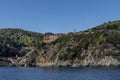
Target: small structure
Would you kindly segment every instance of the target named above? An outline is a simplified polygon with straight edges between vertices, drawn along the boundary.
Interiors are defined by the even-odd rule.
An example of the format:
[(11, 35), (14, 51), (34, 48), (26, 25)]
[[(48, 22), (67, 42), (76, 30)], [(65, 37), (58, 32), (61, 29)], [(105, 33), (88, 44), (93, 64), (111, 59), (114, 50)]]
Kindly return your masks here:
[(57, 34), (49, 33), (45, 33), (44, 36), (43, 42), (45, 43), (49, 43), (56, 40), (57, 39), (63, 35), (65, 34)]

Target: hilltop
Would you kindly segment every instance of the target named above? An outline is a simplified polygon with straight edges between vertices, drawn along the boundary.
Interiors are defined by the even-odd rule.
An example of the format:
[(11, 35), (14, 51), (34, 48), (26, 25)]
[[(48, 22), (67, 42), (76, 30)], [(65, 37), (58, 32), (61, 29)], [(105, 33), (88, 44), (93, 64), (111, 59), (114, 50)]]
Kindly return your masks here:
[[(114, 21), (106, 23), (103, 24), (87, 30), (85, 31), (78, 32), (65, 34), (59, 37), (55, 40), (48, 43), (44, 43), (43, 40), (43, 35), (39, 33), (37, 33), (34, 34), (34, 39), (33, 38), (33, 34), (32, 36), (28, 36), (28, 34), (24, 34), (27, 36), (31, 38), (37, 42), (41, 44), (37, 44), (38, 47), (35, 46), (37, 45), (25, 44), (29, 41), (27, 39), (26, 42), (22, 41), (19, 41), (25, 39), (25, 38), (20, 39), (21, 37), (18, 38), (18, 42), (16, 43), (21, 43), (28, 47), (34, 46), (32, 47), (35, 47), (29, 50), (31, 51), (26, 52), (26, 54), (24, 56), (20, 57), (17, 58), (12, 64), (19, 66), (40, 66), (38, 67), (45, 66), (69, 66), (73, 67), (88, 66), (120, 66), (120, 20), (116, 21)], [(11, 40), (13, 40), (14, 43), (16, 39), (17, 38)], [(38, 34), (40, 35), (38, 36), (37, 34)], [(18, 49), (17, 46), (16, 48)], [(3, 34), (2, 36), (4, 36)], [(31, 32), (30, 33), (31, 35)], [(41, 42), (38, 42), (39, 41)]]

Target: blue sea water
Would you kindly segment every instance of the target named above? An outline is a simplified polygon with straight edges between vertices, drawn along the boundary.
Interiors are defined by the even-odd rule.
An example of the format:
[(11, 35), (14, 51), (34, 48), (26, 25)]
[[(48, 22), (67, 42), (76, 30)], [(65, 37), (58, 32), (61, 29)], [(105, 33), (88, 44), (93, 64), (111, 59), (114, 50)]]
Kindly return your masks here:
[(26, 67), (0, 67), (0, 80), (120, 80), (120, 69), (118, 68), (67, 68), (63, 67), (57, 68), (32, 68), (28, 67), (30, 68)]

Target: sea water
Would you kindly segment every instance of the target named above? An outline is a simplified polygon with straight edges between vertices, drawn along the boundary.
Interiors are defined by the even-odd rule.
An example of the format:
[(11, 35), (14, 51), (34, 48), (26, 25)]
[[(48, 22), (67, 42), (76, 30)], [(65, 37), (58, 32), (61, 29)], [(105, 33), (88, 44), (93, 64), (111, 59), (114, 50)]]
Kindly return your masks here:
[(120, 68), (75, 68), (61, 67), (57, 68), (53, 67), (42, 68), (38, 68), (24, 67), (0, 67), (0, 80), (120, 80)]

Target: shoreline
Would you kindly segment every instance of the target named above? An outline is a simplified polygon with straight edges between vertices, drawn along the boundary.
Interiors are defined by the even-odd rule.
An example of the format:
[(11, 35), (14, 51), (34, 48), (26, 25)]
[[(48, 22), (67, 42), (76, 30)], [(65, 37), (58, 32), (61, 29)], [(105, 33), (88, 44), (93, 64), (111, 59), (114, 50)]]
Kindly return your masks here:
[(60, 69), (58, 68), (63, 69), (120, 69), (120, 66), (116, 66), (115, 68), (115, 66), (107, 67), (101, 67), (103, 66), (99, 67), (92, 67), (94, 66), (90, 67), (70, 67), (66, 66), (62, 67), (48, 66), (44, 67), (40, 67), (26, 66), (27, 67), (23, 66), (0, 66), (0, 68), (3, 67), (7, 67), (20, 68), (37, 68), (50, 69)]

